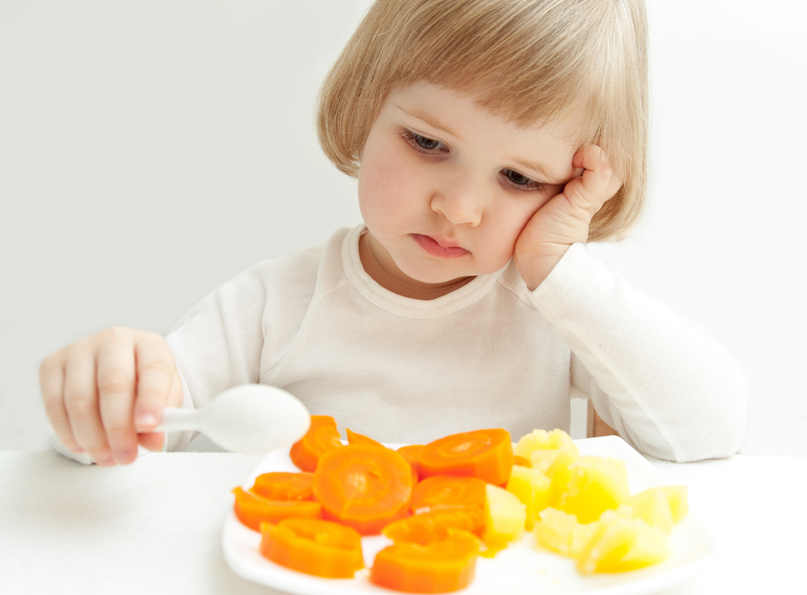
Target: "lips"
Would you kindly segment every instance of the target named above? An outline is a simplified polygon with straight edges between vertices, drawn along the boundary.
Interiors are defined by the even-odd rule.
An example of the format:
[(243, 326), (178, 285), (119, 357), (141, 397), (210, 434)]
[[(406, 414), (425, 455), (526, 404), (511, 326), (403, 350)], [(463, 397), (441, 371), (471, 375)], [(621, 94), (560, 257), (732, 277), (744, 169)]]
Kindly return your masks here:
[(448, 241), (444, 240), (439, 241), (429, 236), (417, 234), (412, 234), (416, 242), (429, 254), (439, 258), (450, 259), (459, 258), (469, 253), (469, 251), (459, 246), (451, 245)]

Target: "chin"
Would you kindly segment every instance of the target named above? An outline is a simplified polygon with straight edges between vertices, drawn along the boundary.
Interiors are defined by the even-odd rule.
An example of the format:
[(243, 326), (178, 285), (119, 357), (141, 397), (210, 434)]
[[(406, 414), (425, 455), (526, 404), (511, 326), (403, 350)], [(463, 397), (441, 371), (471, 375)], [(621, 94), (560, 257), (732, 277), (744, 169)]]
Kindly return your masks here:
[(438, 284), (447, 283), (456, 279), (472, 276), (476, 276), (481, 273), (469, 271), (467, 267), (459, 267), (449, 268), (435, 267), (431, 270), (427, 267), (419, 267), (415, 266), (409, 267), (403, 267), (399, 265), (400, 270), (406, 275), (415, 281), (426, 284)]

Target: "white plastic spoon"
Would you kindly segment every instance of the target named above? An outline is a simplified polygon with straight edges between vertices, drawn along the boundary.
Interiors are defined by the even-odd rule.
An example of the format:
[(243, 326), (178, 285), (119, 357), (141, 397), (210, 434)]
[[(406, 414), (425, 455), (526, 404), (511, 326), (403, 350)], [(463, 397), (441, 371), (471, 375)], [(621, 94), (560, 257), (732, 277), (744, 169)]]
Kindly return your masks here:
[(289, 447), (306, 433), (310, 426), (310, 415), (305, 406), (294, 396), (280, 388), (259, 384), (247, 384), (228, 389), (216, 397), (205, 407), (195, 410), (186, 410), (175, 408), (164, 408), (162, 420), (154, 431), (194, 430), (202, 432), (223, 449), (246, 454), (264, 454), (278, 447)]

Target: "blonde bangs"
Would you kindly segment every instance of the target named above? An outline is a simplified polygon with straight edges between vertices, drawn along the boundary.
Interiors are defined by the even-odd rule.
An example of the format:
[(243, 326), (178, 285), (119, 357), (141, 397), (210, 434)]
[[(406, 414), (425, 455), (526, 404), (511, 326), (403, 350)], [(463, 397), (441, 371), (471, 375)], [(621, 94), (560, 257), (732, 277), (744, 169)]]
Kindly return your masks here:
[(647, 109), (646, 21), (643, 0), (378, 0), (370, 9), (325, 80), (320, 95), (318, 133), (324, 152), (343, 173), (356, 177), (362, 150), (374, 118), (390, 89), (422, 80), (475, 96), (481, 107), (525, 127), (556, 123), (575, 112), (583, 121), (574, 141), (581, 146), (597, 142), (607, 153), (615, 171), (625, 182), (619, 193), (595, 216), (588, 239), (593, 241), (619, 237), (637, 220), (643, 205), (646, 179)]

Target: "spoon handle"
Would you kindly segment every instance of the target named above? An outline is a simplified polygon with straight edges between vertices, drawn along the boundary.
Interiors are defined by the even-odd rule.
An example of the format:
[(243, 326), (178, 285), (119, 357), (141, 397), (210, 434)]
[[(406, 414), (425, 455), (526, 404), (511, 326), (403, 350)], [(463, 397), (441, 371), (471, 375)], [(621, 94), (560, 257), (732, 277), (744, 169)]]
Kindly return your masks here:
[(161, 422), (154, 430), (155, 432), (168, 431), (199, 430), (199, 411), (193, 410), (186, 410), (178, 408), (164, 408)]

